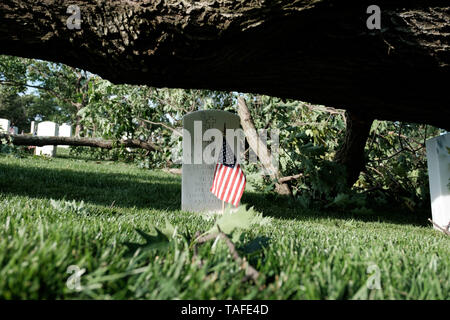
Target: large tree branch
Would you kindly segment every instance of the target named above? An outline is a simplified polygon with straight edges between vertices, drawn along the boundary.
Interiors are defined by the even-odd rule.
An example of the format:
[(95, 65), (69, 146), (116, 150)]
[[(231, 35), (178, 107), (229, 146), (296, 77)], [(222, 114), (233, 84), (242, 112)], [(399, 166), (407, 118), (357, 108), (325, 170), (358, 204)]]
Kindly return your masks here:
[(61, 137), (51, 136), (42, 136), (20, 135), (15, 135), (0, 133), (0, 139), (6, 138), (15, 145), (35, 146), (56, 145), (84, 146), (111, 149), (115, 147), (124, 147), (145, 149), (151, 151), (159, 151), (160, 147), (150, 142), (136, 139), (112, 140), (106, 140), (94, 138)]
[[(197, 231), (195, 235), (193, 244), (194, 248), (194, 257), (198, 257), (198, 250), (197, 246), (220, 237), (224, 239), (232, 257), (238, 264), (246, 273), (246, 277), (244, 280), (248, 279), (252, 279), (256, 282), (259, 276), (259, 272), (255, 268), (249, 264), (245, 258), (241, 258), (234, 244), (231, 240), (221, 229), (219, 225), (217, 225), (218, 232), (212, 233), (205, 235), (201, 235), (201, 232)], [(200, 259), (200, 265), (204, 264)]]
[[(369, 30), (366, 25), (367, 7), (373, 3), (368, 0), (237, 1), (221, 0), (199, 1), (163, 0), (120, 0), (80, 0), (42, 1), (2, 0), (0, 4), (0, 53), (56, 61), (87, 70), (117, 83), (145, 84), (157, 87), (191, 88), (260, 93), (367, 113), (373, 118), (427, 123), (450, 129), (447, 87), (450, 68), (450, 6), (447, 0), (380, 0), (375, 3), (381, 7), (381, 30)], [(68, 29), (68, 5), (78, 5), (81, 11), (81, 29)]]

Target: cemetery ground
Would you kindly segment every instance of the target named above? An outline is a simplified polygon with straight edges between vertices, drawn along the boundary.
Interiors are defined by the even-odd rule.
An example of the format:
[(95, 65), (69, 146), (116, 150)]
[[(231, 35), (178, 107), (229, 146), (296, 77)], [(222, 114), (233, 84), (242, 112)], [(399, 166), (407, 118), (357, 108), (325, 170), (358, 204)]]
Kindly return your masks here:
[[(189, 234), (210, 229), (214, 223), (214, 216), (189, 213), (180, 210), (181, 177), (158, 170), (140, 169), (132, 164), (72, 158), (66, 153), (54, 158), (0, 156), (0, 299), (230, 299), (450, 299), (450, 243), (448, 237), (432, 229), (424, 216), (392, 210), (369, 215), (359, 215), (328, 211), (305, 211), (292, 200), (245, 191), (242, 202), (262, 213), (264, 220), (243, 233), (236, 243), (238, 250), (261, 274), (257, 281), (243, 281), (245, 274), (222, 241), (201, 245), (196, 257), (188, 240), (176, 235), (164, 249), (156, 248), (129, 253), (126, 242), (145, 243), (136, 229), (156, 235), (154, 227), (167, 233)], [(67, 286), (68, 279), (74, 275), (67, 271), (70, 265), (86, 270), (79, 279), (79, 290)], [(253, 253), (247, 243), (258, 238), (265, 246)]]

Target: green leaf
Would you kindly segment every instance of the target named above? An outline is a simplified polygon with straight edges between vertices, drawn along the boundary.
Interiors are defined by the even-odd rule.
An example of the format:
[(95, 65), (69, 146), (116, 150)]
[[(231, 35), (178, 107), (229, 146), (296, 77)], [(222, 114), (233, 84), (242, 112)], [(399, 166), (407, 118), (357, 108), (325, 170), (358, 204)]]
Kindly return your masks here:
[(171, 238), (175, 236), (177, 232), (176, 228), (166, 219), (165, 222), (165, 226), (161, 230), (162, 233), (168, 237), (166, 238)]
[(124, 242), (123, 244), (128, 247), (129, 254), (134, 254), (139, 248), (143, 252), (151, 250), (155, 250), (166, 251), (169, 245), (169, 240), (167, 236), (159, 230), (160, 229), (155, 228), (157, 234), (154, 236), (150, 235), (139, 229), (135, 229), (138, 234), (146, 241), (144, 244), (128, 242)]
[(217, 224), (223, 232), (227, 234), (230, 234), (237, 229), (241, 229), (245, 230), (250, 229), (251, 225), (263, 223), (265, 221), (263, 218), (261, 213), (255, 211), (252, 207), (247, 209), (245, 205), (241, 205), (237, 210), (233, 212), (228, 206), (224, 213), (216, 222), (213, 228), (212, 228), (206, 233), (213, 233), (218, 232)]

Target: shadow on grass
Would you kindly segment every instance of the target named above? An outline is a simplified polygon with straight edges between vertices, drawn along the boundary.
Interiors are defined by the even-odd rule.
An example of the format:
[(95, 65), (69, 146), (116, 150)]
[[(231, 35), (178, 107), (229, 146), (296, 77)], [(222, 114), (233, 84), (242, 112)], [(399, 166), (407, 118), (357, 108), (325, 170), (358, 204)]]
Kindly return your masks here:
[[(121, 173), (89, 172), (70, 169), (30, 167), (18, 166), (10, 164), (0, 164), (0, 189), (3, 194), (11, 194), (38, 198), (76, 200), (109, 207), (113, 202), (115, 206), (129, 208), (167, 210), (181, 210), (181, 177), (168, 175), (157, 171), (145, 171), (142, 178), (133, 174)], [(351, 219), (368, 222), (379, 221), (398, 224), (427, 225), (427, 216), (430, 212), (418, 213), (405, 212), (393, 209), (387, 210), (380, 210), (370, 215), (360, 215), (330, 210), (312, 210), (303, 208), (291, 198), (250, 192), (245, 192), (241, 202), (253, 207), (264, 215), (284, 219), (306, 220), (337, 219)]]
[[(181, 185), (179, 177), (171, 177), (159, 172), (155, 172), (150, 175), (146, 172), (142, 179), (134, 175), (123, 173), (88, 172), (69, 169), (29, 167), (0, 164), (0, 189), (3, 194), (11, 194), (38, 198), (76, 200), (100, 205), (109, 206), (113, 203), (121, 207), (152, 208), (162, 210), (179, 210), (181, 206)], [(142, 181), (147, 177), (149, 181)]]
[(351, 219), (364, 222), (384, 222), (405, 225), (405, 224), (419, 226), (424, 226), (429, 225), (427, 218), (432, 215), (429, 211), (415, 212), (410, 212), (403, 209), (387, 208), (374, 210), (373, 214), (357, 214), (329, 209), (303, 209), (293, 198), (286, 196), (280, 196), (271, 194), (265, 195), (253, 192), (245, 192), (241, 202), (248, 205), (248, 208), (252, 206), (263, 215), (281, 219), (309, 220), (336, 219), (342, 219), (346, 220)]

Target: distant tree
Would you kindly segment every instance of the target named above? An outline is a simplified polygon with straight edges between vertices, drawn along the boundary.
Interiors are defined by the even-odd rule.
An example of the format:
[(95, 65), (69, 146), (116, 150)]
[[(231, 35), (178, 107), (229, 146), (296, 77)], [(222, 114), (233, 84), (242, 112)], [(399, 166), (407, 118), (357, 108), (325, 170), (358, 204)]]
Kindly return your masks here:
[(29, 89), (35, 90), (32, 95), (39, 97), (39, 103), (36, 99), (32, 109), (35, 111), (35, 117), (42, 120), (56, 120), (60, 122), (70, 122), (76, 125), (76, 134), (78, 135), (82, 129), (78, 113), (86, 104), (88, 100), (88, 84), (91, 78), (96, 77), (84, 71), (61, 64), (54, 63), (38, 60), (20, 58), (8, 56), (0, 56), (0, 84), (5, 94), (5, 107), (3, 108), (12, 112), (12, 102), (7, 103), (8, 99), (22, 99), (15, 96), (26, 93)]

